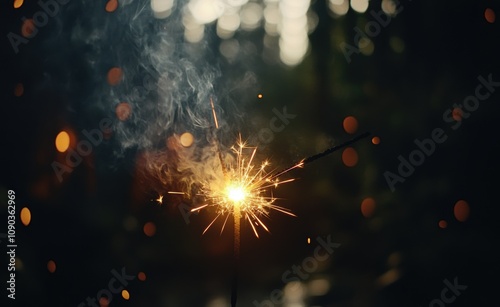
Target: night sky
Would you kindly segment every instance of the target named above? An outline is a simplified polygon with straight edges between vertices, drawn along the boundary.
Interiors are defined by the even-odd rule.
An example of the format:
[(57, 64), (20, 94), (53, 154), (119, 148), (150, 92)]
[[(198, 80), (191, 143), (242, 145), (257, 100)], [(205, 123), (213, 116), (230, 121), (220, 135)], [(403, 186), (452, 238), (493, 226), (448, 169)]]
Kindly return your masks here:
[[(1, 306), (230, 306), (233, 271), (233, 225), (231, 215), (222, 233), (223, 216), (202, 234), (217, 215), (217, 206), (201, 192), (221, 174), (219, 154), (228, 162), (233, 156), (231, 149), (240, 137), (257, 150), (254, 159), (255, 169), (268, 160), (268, 175), (369, 131), (369, 136), (278, 178), (296, 180), (262, 192), (297, 217), (270, 210), (268, 216), (258, 215), (270, 231), (257, 224), (258, 239), (248, 219), (241, 219), (241, 246), (238, 267), (238, 306), (330, 307), (421, 306), (496, 306), (500, 272), (498, 242), (500, 146), (499, 129), (500, 72), (499, 5), (495, 0), (466, 1), (372, 0), (363, 8), (366, 0), (276, 1), (213, 0), (187, 1), (143, 0), (53, 0), (29, 1), (11, 0), (0, 3), (1, 40), (2, 148), (1, 213), (2, 281), (9, 286), (8, 229), (9, 195), (15, 195), (15, 302), (4, 286)], [(191, 209), (206, 203), (214, 205), (193, 213)]]

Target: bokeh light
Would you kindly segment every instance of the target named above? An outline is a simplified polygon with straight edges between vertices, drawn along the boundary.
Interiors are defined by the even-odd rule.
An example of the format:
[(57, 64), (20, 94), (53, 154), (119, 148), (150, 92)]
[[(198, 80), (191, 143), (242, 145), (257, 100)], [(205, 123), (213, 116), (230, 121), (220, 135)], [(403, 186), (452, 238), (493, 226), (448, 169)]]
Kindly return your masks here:
[(367, 218), (372, 216), (374, 213), (376, 205), (376, 203), (374, 199), (370, 197), (366, 197), (368, 198), (363, 199), (361, 203), (361, 212), (363, 216)]
[(23, 37), (29, 38), (33, 37), (39, 31), (37, 30), (35, 25), (33, 19), (25, 19), (21, 27), (21, 33)]
[(106, 297), (103, 297), (99, 298), (99, 301), (100, 307), (108, 307), (109, 305), (109, 301)]
[(464, 200), (460, 200), (456, 202), (454, 208), (454, 215), (457, 220), (461, 222), (464, 222), (469, 218), (470, 210), (469, 204)]
[(342, 151), (342, 160), (345, 165), (349, 167), (352, 167), (356, 165), (358, 161), (358, 156), (357, 152), (354, 148), (350, 147), (347, 148)]
[(127, 290), (123, 289), (125, 290), (122, 290), (121, 294), (123, 298), (123, 299), (128, 300), (130, 299), (130, 294)]
[(289, 303), (287, 306), (297, 306), (305, 307), (304, 300), (306, 293), (307, 289), (304, 284), (303, 284), (299, 281), (292, 281), (288, 283), (287, 283), (284, 288), (284, 300)]
[(452, 111), (452, 118), (456, 121), (460, 121), (462, 120), (463, 112), (461, 109), (462, 108), (454, 108)]
[(441, 229), (443, 229), (447, 228), (448, 223), (446, 223), (448, 222), (444, 220), (440, 220), (438, 224)]
[(369, 2), (368, 4), (368, 0), (351, 0), (351, 8), (355, 11), (359, 13), (365, 13), (368, 8)]
[(108, 12), (114, 12), (118, 7), (118, 1), (116, 0), (110, 0), (106, 3), (105, 10)]
[(327, 294), (330, 289), (330, 283), (327, 279), (323, 278), (321, 279), (314, 279), (310, 281), (307, 285), (307, 291), (309, 295), (318, 297)]
[(350, 134), (355, 134), (358, 128), (358, 123), (357, 119), (353, 116), (348, 116), (344, 118), (343, 123), (343, 127), (346, 132)]
[(174, 4), (174, 0), (151, 0), (151, 8), (153, 12), (155, 18), (159, 19), (163, 19), (166, 18), (171, 15), (173, 6)]
[(148, 222), (144, 224), (143, 230), (145, 235), (149, 237), (153, 237), (156, 232), (156, 225), (152, 222)]
[(197, 23), (201, 24), (205, 24), (210, 23), (214, 21), (223, 14), (225, 9), (225, 3), (221, 0), (191, 0), (188, 5), (189, 11)]
[(307, 13), (309, 8), (310, 2), (309, 0), (284, 0), (279, 3), (279, 11), (281, 15), (280, 22), (278, 26), (278, 30), (280, 34), (279, 44), (280, 58), (283, 63), (289, 66), (294, 66), (299, 64), (303, 59), (306, 54), (309, 47)]
[(281, 18), (281, 17), (278, 5), (275, 3), (269, 3), (266, 7), (263, 12), (264, 19), (265, 21), (264, 28), (267, 34), (274, 36), (278, 35), (278, 25), (280, 24)]
[(145, 281), (146, 279), (147, 278), (145, 273), (143, 272), (139, 272), (138, 275), (138, 279), (141, 281)]
[(329, 0), (328, 2), (328, 6), (334, 17), (337, 17), (345, 15), (349, 10), (349, 0)]
[(263, 10), (260, 4), (254, 2), (250, 2), (242, 7), (240, 14), (241, 21), (241, 25), (242, 29), (247, 30), (253, 30), (260, 26), (260, 22), (263, 16)]
[(130, 104), (126, 102), (121, 102), (116, 106), (115, 111), (117, 117), (120, 121), (124, 121), (126, 120), (130, 117), (132, 110)]
[(121, 82), (123, 75), (122, 69), (118, 67), (114, 67), (110, 69), (107, 74), (107, 81), (109, 85), (114, 86), (118, 85)]
[(180, 137), (180, 142), (183, 147), (189, 147), (193, 144), (194, 140), (194, 138), (192, 134), (188, 132), (184, 132)]
[(68, 132), (64, 131), (59, 132), (55, 140), (55, 145), (57, 150), (62, 153), (66, 152), (70, 145), (70, 137), (68, 133)]
[(488, 23), (494, 23), (496, 18), (495, 12), (490, 8), (487, 8), (484, 13), (484, 16)]
[(363, 37), (359, 40), (358, 45), (358, 47), (363, 55), (369, 56), (372, 55), (375, 47), (373, 42), (371, 39), (364, 37)]
[(54, 260), (49, 260), (47, 263), (47, 270), (51, 273), (55, 273), (56, 269), (56, 264)]
[(13, 4), (13, 7), (16, 9), (20, 8), (23, 5), (24, 1), (25, 0), (15, 0)]
[(25, 207), (21, 209), (20, 216), (21, 221), (24, 226), (28, 226), (30, 224), (31, 220), (31, 214), (30, 210), (26, 207)]
[(383, 11), (386, 15), (392, 16), (396, 15), (397, 7), (397, 5), (395, 1), (393, 0), (382, 0), (381, 7)]
[(239, 14), (232, 12), (231, 13), (227, 13), (220, 17), (217, 22), (217, 34), (220, 38), (225, 39), (231, 38), (234, 34), (234, 33), (240, 26), (241, 21), (240, 16)]
[(224, 57), (230, 61), (234, 60), (237, 57), (240, 50), (240, 45), (238, 40), (236, 39), (227, 39), (222, 41), (220, 45), (219, 50)]
[(197, 43), (201, 41), (203, 39), (204, 35), (205, 28), (203, 24), (196, 20), (190, 12), (189, 10), (186, 10), (183, 15), (182, 22), (184, 26), (185, 30), (184, 31), (184, 37), (188, 42), (193, 43)]
[(24, 91), (24, 87), (22, 83), (18, 83), (18, 85), (17, 83), (14, 89), (14, 96), (19, 97), (23, 95)]
[(380, 137), (376, 136), (374, 137), (373, 137), (371, 141), (372, 141), (372, 144), (377, 145), (379, 145), (381, 140), (380, 141)]

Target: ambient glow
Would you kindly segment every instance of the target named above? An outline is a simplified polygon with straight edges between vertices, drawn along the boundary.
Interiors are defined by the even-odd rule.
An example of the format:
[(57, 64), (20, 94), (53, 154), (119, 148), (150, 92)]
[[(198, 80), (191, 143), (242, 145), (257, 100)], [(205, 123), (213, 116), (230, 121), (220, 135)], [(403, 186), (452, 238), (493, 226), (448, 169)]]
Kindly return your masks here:
[(247, 194), (247, 193), (243, 187), (239, 186), (229, 186), (227, 190), (227, 195), (230, 200), (236, 203), (238, 203), (244, 200)]

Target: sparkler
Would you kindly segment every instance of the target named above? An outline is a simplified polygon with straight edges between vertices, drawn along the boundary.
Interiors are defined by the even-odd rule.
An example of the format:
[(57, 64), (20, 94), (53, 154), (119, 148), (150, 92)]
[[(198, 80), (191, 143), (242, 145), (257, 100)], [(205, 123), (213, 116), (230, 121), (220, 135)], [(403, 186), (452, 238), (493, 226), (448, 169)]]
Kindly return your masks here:
[[(222, 233), (230, 216), (233, 215), (234, 231), (234, 269), (231, 294), (231, 306), (236, 306), (237, 296), (238, 266), (240, 251), (241, 218), (248, 221), (256, 237), (259, 238), (258, 227), (262, 227), (265, 231), (269, 232), (268, 228), (261, 217), (269, 217), (269, 211), (274, 210), (292, 216), (296, 216), (287, 209), (274, 204), (276, 199), (269, 191), (281, 184), (292, 182), (294, 179), (280, 181), (279, 178), (266, 170), (269, 165), (269, 161), (265, 161), (258, 167), (254, 165), (254, 160), (258, 147), (249, 147), (240, 137), (236, 145), (231, 148), (232, 155), (235, 159), (235, 163), (227, 165), (224, 161), (220, 147), (214, 132), (214, 142), (221, 168), (221, 172), (217, 178), (202, 183), (201, 193), (208, 202), (190, 211), (195, 212), (211, 206), (217, 207), (217, 214), (210, 224), (204, 229), (203, 234), (221, 217), (225, 217), (220, 233)], [(213, 100), (209, 99), (216, 131), (219, 127)]]
[[(231, 296), (231, 305), (236, 307), (238, 272), (238, 264), (240, 256), (240, 239), (241, 219), (244, 218), (249, 222), (256, 237), (260, 237), (257, 228), (261, 226), (264, 230), (269, 232), (268, 228), (264, 222), (262, 216), (269, 217), (268, 212), (272, 210), (278, 211), (291, 216), (296, 216), (287, 209), (274, 204), (275, 198), (270, 194), (269, 196), (268, 190), (279, 185), (293, 181), (295, 179), (290, 179), (281, 181), (265, 171), (270, 162), (264, 161), (258, 168), (253, 163), (257, 149), (256, 147), (249, 147), (242, 141), (240, 136), (238, 143), (231, 148), (236, 160), (234, 164), (222, 168), (224, 174), (219, 179), (204, 183), (201, 192), (209, 202), (191, 210), (192, 212), (201, 210), (210, 206), (215, 206), (219, 209), (216, 216), (203, 232), (204, 233), (212, 226), (219, 217), (225, 217), (221, 230), (221, 234), (231, 214), (233, 216), (234, 228), (234, 269)], [(220, 165), (224, 165), (222, 159)]]
[[(205, 197), (206, 203), (191, 210), (192, 213), (214, 205), (217, 209), (217, 214), (205, 229), (203, 234), (221, 217), (225, 218), (220, 232), (222, 233), (230, 216), (233, 215), (234, 231), (234, 270), (231, 295), (231, 306), (236, 306), (237, 296), (238, 266), (240, 254), (240, 243), (241, 221), (242, 217), (248, 221), (256, 237), (259, 238), (258, 227), (262, 227), (265, 231), (270, 232), (262, 217), (269, 218), (270, 209), (292, 216), (296, 216), (288, 209), (274, 204), (276, 199), (272, 194), (271, 189), (276, 188), (281, 184), (292, 182), (294, 178), (281, 181), (280, 177), (294, 169), (303, 167), (309, 163), (326, 156), (363, 138), (369, 136), (368, 131), (342, 144), (335, 146), (315, 155), (306, 158), (295, 164), (276, 173), (271, 173), (266, 170), (270, 163), (266, 160), (258, 168), (254, 163), (257, 147), (250, 147), (239, 137), (237, 144), (230, 148), (235, 159), (234, 164), (226, 165), (215, 133), (214, 134), (214, 142), (221, 168), (221, 172), (218, 177), (202, 183), (200, 194)], [(219, 127), (213, 100), (209, 99), (216, 131)]]

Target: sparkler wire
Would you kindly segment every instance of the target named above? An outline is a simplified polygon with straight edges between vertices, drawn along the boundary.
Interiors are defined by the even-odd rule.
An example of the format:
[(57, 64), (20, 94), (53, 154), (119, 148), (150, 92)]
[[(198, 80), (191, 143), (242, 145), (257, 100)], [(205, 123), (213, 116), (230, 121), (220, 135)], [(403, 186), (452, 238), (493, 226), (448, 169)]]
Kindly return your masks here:
[(322, 152), (308, 157), (293, 165), (278, 172), (270, 178), (275, 179), (292, 170), (296, 168), (301, 168), (305, 165), (319, 159), (331, 154), (360, 140), (369, 136), (370, 134), (369, 132), (365, 132), (341, 144), (332, 147)]
[[(238, 284), (240, 249), (240, 230), (242, 213), (239, 200), (235, 200), (232, 210), (234, 225), (233, 275), (231, 289), (231, 307), (236, 307)], [(329, 155), (334, 152), (350, 145), (370, 135), (368, 131), (340, 144), (332, 147), (320, 153), (308, 157), (293, 165), (267, 177), (268, 185), (261, 185), (260, 189), (278, 185), (278, 177), (296, 168), (301, 168), (305, 165), (319, 159)], [(213, 139), (215, 147), (221, 166), (225, 181), (230, 180), (230, 175), (226, 164), (225, 165), (217, 135), (217, 131), (219, 126), (213, 100), (214, 99), (210, 98), (211, 109), (215, 126), (213, 130)], [(244, 170), (244, 174), (240, 173), (239, 177), (246, 177), (248, 172), (251, 168), (250, 164), (255, 154), (256, 148), (253, 152), (248, 167), (244, 168), (242, 166), (243, 161), (241, 160), (242, 150), (244, 145), (241, 145), (238, 154), (238, 164), (237, 169), (241, 172)], [(249, 214), (258, 221), (263, 228), (267, 230), (265, 226), (252, 211), (245, 213), (245, 216), (249, 221), (257, 237), (258, 236)], [(294, 216), (294, 215), (276, 206), (269, 207), (282, 212)], [(263, 168), (249, 180), (251, 182), (263, 172)], [(204, 233), (211, 226), (220, 215), (220, 213), (205, 230)], [(223, 230), (229, 215), (225, 219), (221, 232)], [(197, 211), (207, 206), (203, 206), (193, 209)], [(280, 182), (283, 183), (294, 181), (292, 179)]]

